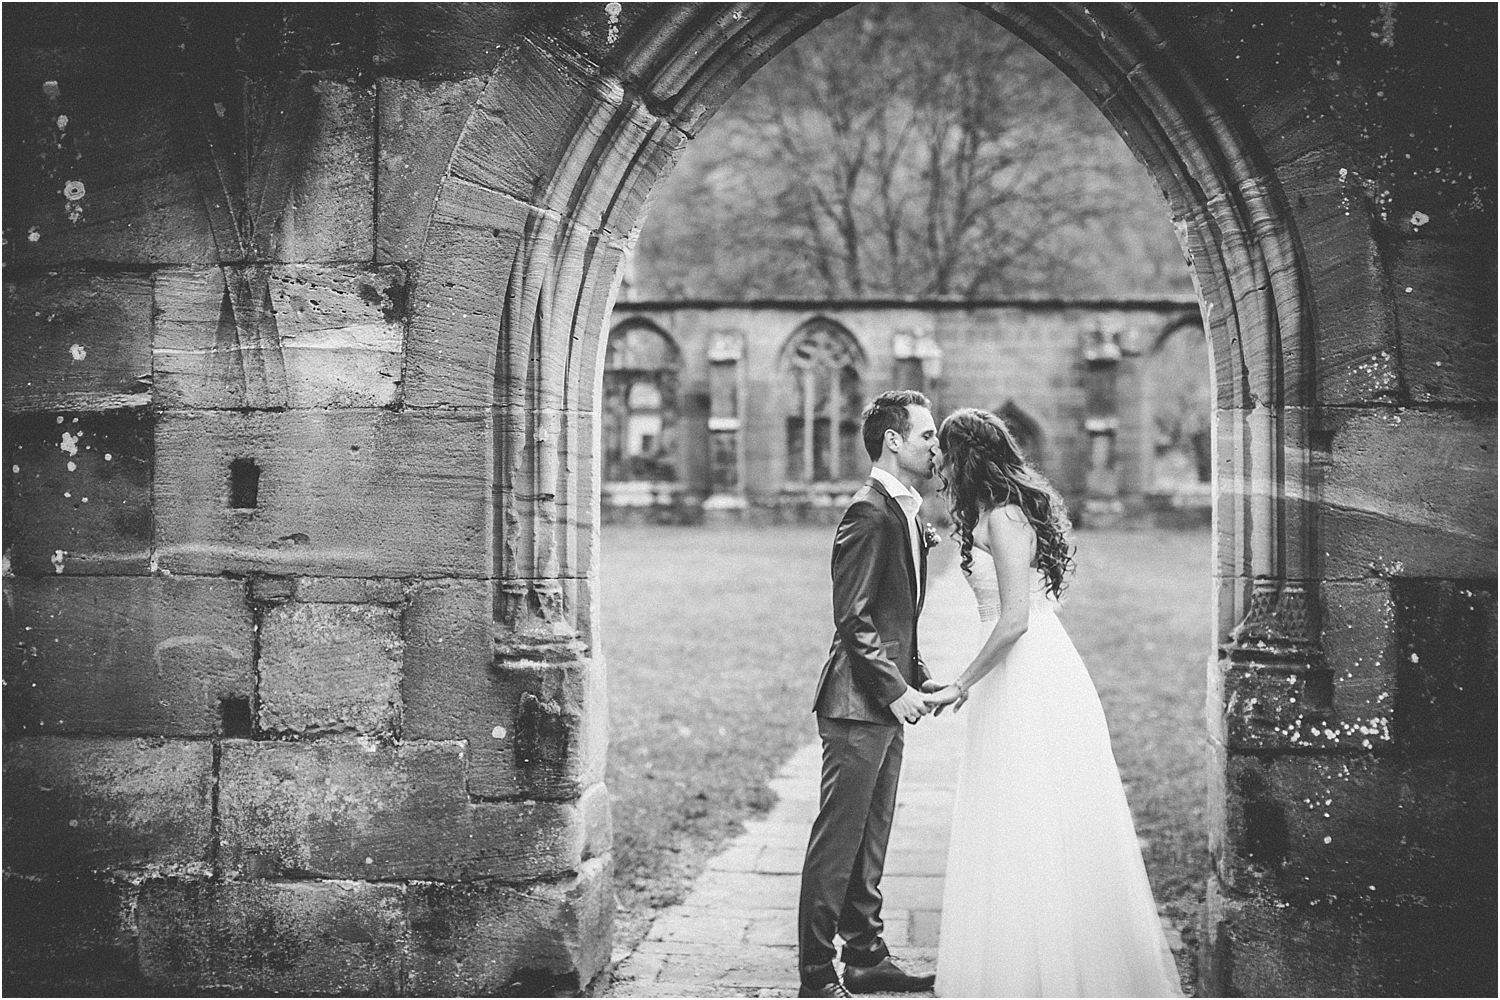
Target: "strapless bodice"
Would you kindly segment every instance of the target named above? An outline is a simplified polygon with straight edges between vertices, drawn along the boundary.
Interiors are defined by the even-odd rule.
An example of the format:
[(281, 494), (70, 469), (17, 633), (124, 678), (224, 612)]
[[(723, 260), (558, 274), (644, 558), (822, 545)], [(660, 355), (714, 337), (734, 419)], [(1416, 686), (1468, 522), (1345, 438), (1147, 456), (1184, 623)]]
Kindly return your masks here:
[[(973, 557), (971, 569), (964, 575), (975, 595), (981, 621), (988, 622), (998, 620), (1001, 608), (1000, 590), (993, 557), (976, 546), (972, 551)], [(1033, 608), (1057, 609), (1058, 602), (1047, 590), (1045, 577), (1039, 569), (1032, 567), (1030, 598)]]

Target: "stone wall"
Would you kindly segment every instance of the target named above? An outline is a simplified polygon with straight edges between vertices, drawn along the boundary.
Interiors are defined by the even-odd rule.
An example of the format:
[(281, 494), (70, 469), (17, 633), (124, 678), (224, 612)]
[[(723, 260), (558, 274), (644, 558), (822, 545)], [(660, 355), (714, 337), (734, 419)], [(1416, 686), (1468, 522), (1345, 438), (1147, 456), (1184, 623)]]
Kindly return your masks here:
[[(609, 320), (612, 332), (648, 324), (680, 351), (672, 488), (648, 494), (637, 483), (604, 481), (604, 515), (622, 518), (651, 496), (675, 509), (685, 498), (749, 516), (805, 516), (810, 497), (828, 505), (813, 510), (832, 519), (868, 471), (863, 449), (837, 480), (810, 485), (789, 474), (785, 420), (793, 410), (794, 376), (786, 358), (790, 342), (805, 324), (828, 321), (858, 345), (861, 404), (887, 388), (917, 388), (929, 395), (938, 419), (961, 406), (1005, 411), (1033, 438), (1029, 455), (1061, 491), (1078, 521), (1106, 521), (1126, 512), (1146, 520), (1154, 449), (1145, 372), (1153, 348), (1167, 335), (1203, 338), (1196, 298), (1170, 297), (1107, 300), (1021, 299), (989, 302), (917, 301), (617, 302)], [(716, 481), (710, 439), (726, 417), (733, 422), (740, 469), (733, 488)], [(722, 407), (713, 398), (716, 391), (735, 397)], [(715, 379), (714, 365), (728, 366), (727, 378)], [(1108, 437), (1103, 449), (1093, 447), (1094, 437)], [(1205, 391), (1201, 404), (1206, 415), (1211, 402)], [(724, 354), (726, 344), (735, 345), (732, 359)]]
[[(437, 5), (5, 8), (5, 987), (12, 992), (446, 993), (581, 989), (607, 966), (611, 910), (603, 697), (594, 590), (598, 515), (598, 383), (613, 289), (653, 184), (741, 81), (838, 5)], [(1204, 928), (1206, 989), (1227, 994), (1494, 993), (1495, 104), (1492, 88), (1495, 14), (1489, 7), (1189, 5), (1145, 8), (976, 4), (1041, 50), (1088, 92), (1161, 185), (1194, 270), (1216, 363), (1217, 598), (1208, 739), (1213, 870)]]

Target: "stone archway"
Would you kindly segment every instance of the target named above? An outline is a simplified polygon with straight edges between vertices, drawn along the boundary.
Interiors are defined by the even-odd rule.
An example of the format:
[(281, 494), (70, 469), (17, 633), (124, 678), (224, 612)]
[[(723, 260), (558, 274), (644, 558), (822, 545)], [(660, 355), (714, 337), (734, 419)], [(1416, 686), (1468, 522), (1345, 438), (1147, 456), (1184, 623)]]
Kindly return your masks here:
[[(724, 99), (779, 50), (844, 4), (303, 5), (164, 12), (85, 6), (7, 11), (7, 112), (6, 243), (7, 613), (6, 803), (7, 981), (175, 991), (462, 993), (580, 988), (608, 965), (610, 857), (603, 658), (596, 614), (600, 377), (613, 288), (649, 191)], [(1059, 64), (1094, 100), (1157, 179), (1192, 260), (1216, 367), (1217, 660), (1209, 675), (1211, 877), (1204, 966), (1210, 988), (1244, 994), (1493, 994), (1495, 791), (1495, 255), (1494, 98), (1471, 86), (1493, 61), (1494, 9), (1395, 5), (976, 5)], [(727, 381), (741, 378), (748, 346), (728, 330), (710, 359)], [(742, 456), (738, 415), (724, 412), (726, 474)], [(311, 676), (285, 652), (330, 636)]]
[[(592, 8), (555, 23), (525, 28), (506, 46), (463, 128), (438, 190), (423, 246), (423, 283), (408, 344), (407, 407), (440, 407), (457, 397), (493, 401), (495, 484), (493, 547), (495, 669), (502, 675), (532, 673), (538, 663), (558, 664), (596, 692), (603, 676), (593, 588), (598, 510), (598, 389), (606, 323), (627, 245), (641, 222), (648, 193), (727, 96), (780, 49), (841, 9), (843, 5), (737, 5), (612, 15)], [(1161, 187), (1193, 269), (1216, 363), (1217, 641), (1225, 644), (1211, 693), (1214, 798), (1223, 798), (1224, 754), (1233, 748), (1274, 746), (1277, 727), (1327, 702), (1328, 686), (1317, 651), (1312, 468), (1306, 405), (1313, 362), (1312, 324), (1300, 252), (1278, 183), (1241, 110), (1216, 90), (1191, 40), (1173, 34), (1166, 16), (1131, 8), (1088, 9), (1078, 4), (1025, 5), (971, 4), (979, 13), (1021, 36), (1060, 67), (1092, 98)], [(603, 710), (584, 700), (577, 728), (554, 748), (565, 788), (584, 789), (601, 773)], [(1233, 889), (1226, 882), (1211, 888), (1212, 901)]]

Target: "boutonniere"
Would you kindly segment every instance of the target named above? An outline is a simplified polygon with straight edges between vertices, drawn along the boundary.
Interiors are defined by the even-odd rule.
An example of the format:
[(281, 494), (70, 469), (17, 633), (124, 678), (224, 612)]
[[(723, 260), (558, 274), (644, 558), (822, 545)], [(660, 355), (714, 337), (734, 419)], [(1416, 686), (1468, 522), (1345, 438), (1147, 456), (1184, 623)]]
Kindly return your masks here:
[(922, 538), (925, 549), (929, 550), (937, 546), (942, 541), (941, 537), (935, 528), (931, 523), (924, 523), (922, 527)]

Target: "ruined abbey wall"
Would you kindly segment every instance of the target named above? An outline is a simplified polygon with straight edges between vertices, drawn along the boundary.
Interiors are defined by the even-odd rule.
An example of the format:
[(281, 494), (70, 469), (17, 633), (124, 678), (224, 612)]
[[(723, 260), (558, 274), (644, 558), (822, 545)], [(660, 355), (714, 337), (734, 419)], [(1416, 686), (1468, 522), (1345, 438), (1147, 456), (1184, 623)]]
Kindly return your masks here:
[[(417, 994), (582, 988), (607, 969), (611, 910), (602, 624), (595, 615), (599, 386), (612, 293), (653, 185), (740, 81), (840, 5), (290, 5), (266, 7), (7, 7), (4, 13), (5, 989)], [(1247, 995), (1493, 993), (1495, 980), (1495, 279), (1493, 11), (1481, 7), (1188, 5), (1152, 8), (974, 5), (1051, 57), (1096, 101), (1160, 184), (1193, 266), (1216, 365), (1217, 608), (1206, 739), (1213, 866), (1203, 928), (1206, 991)]]
[[(816, 517), (831, 522), (863, 481), (870, 465), (856, 432), (860, 409), (879, 391), (915, 388), (929, 396), (937, 419), (960, 407), (977, 407), (1004, 414), (1026, 453), (1059, 489), (1078, 522), (1150, 521), (1148, 502), (1201, 504), (1207, 497), (1177, 495), (1168, 487), (1149, 497), (1158, 486), (1150, 380), (1180, 380), (1194, 387), (1194, 419), (1208, 425), (1207, 348), (1196, 299), (1188, 295), (1126, 299), (1019, 299), (984, 302), (928, 301), (617, 302), (608, 324), (617, 349), (605, 362), (603, 515), (607, 518)], [(798, 348), (811, 328), (848, 342), (846, 400), (822, 400), (842, 411), (826, 419), (843, 422), (847, 447), (838, 467), (811, 467), (798, 434), (802, 401)], [(641, 336), (665, 349), (661, 377), (669, 392), (660, 420), (644, 417), (662, 440), (651, 443), (660, 463), (611, 462), (611, 449), (630, 451), (628, 423), (637, 418), (624, 388), (652, 378), (651, 370), (632, 369), (624, 339)], [(1205, 370), (1184, 373), (1163, 365), (1160, 347), (1174, 336), (1193, 341), (1180, 351)], [(1206, 507), (1177, 517), (1204, 523)]]

